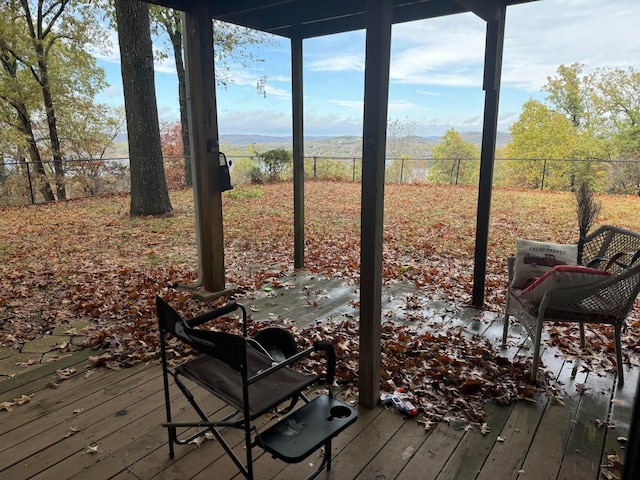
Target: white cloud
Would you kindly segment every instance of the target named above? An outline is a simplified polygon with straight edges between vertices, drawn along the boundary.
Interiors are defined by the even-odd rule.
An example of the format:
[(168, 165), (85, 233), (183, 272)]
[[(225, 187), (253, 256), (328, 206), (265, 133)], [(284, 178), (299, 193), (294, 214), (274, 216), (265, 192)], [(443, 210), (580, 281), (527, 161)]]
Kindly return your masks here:
[[(586, 64), (589, 71), (602, 66), (640, 69), (640, 36), (637, 25), (640, 18), (640, 0), (545, 0), (509, 7), (507, 11), (499, 129), (504, 131), (519, 116), (522, 103), (533, 96), (543, 98), (540, 91), (549, 76), (554, 76), (559, 65), (580, 62)], [(452, 127), (461, 130), (480, 130), (482, 122), (482, 84), (486, 23), (471, 13), (394, 25), (392, 43), (390, 112), (415, 119), (424, 132), (443, 132)], [(307, 40), (304, 44), (305, 132), (310, 135), (362, 134), (363, 74), (365, 59), (365, 33), (360, 31)], [(261, 47), (267, 54), (267, 71), (229, 64), (232, 84), (218, 92), (221, 131), (230, 132), (289, 134), (291, 127), (290, 111), (291, 81), (288, 43), (282, 39), (283, 48)], [(119, 65), (116, 31), (108, 31), (114, 47), (109, 51), (95, 54), (96, 58)], [(160, 114), (175, 116), (178, 108), (160, 106), (177, 96), (173, 89), (170, 94), (158, 94)], [(102, 93), (104, 97), (121, 96), (120, 79), (111, 78), (112, 88)], [(256, 91), (256, 81), (265, 73), (267, 98), (263, 101)], [(176, 73), (172, 59), (156, 65), (157, 72)]]
[(353, 109), (357, 109), (362, 110), (363, 108), (363, 101), (345, 100), (333, 99), (329, 99), (329, 103), (337, 105), (341, 107), (343, 107)]
[(442, 96), (442, 94), (437, 92), (430, 91), (424, 90), (417, 90), (417, 92), (423, 95), (428, 96)]
[(397, 100), (395, 101), (389, 101), (388, 108), (389, 112), (400, 112), (416, 110), (420, 107), (414, 103), (404, 100)]
[(352, 71), (364, 71), (364, 57), (357, 55), (336, 55), (334, 51), (326, 56), (312, 60), (308, 63), (309, 69), (313, 71), (333, 72)]

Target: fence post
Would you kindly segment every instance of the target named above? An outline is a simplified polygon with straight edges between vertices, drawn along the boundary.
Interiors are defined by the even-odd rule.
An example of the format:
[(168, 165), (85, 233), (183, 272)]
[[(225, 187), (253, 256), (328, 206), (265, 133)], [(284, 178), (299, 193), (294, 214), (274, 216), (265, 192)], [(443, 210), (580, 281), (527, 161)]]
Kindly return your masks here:
[(401, 163), (400, 180), (400, 184), (404, 183), (403, 182), (403, 178), (404, 162), (404, 157), (401, 157)]
[(545, 158), (543, 161), (543, 169), (541, 183), (541, 188), (539, 189), (543, 190), (545, 181), (546, 171), (547, 161)]
[(461, 160), (460, 158), (455, 159), (457, 160), (456, 176), (455, 185), (458, 185), (459, 177), (460, 164)]
[(27, 161), (26, 161), (28, 181), (29, 183), (30, 194), (31, 200), (31, 204), (34, 205), (35, 203), (35, 198), (33, 190), (33, 186), (31, 176), (29, 164), (31, 162)]
[(354, 156), (352, 166), (352, 182), (355, 182), (355, 173), (356, 163), (356, 159)]
[(317, 178), (317, 158), (315, 155), (313, 158), (313, 177), (314, 179)]

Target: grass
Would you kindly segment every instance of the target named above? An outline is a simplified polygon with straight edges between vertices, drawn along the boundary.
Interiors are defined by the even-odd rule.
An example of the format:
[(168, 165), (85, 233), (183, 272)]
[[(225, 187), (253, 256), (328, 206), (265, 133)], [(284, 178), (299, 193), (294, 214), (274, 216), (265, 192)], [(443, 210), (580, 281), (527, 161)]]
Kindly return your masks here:
[[(17, 345), (71, 319), (93, 316), (98, 321), (126, 321), (129, 313), (120, 306), (130, 303), (132, 294), (151, 312), (153, 295), (176, 283), (190, 283), (198, 274), (192, 190), (171, 192), (174, 214), (161, 218), (133, 218), (128, 215), (129, 199), (125, 196), (88, 199), (54, 204), (2, 209), (0, 222), (0, 319), (4, 320), (0, 326), (0, 344)], [(385, 186), (384, 281), (391, 282), (411, 274), (411, 281), (456, 303), (469, 304), (472, 286), (476, 219), (477, 189), (467, 187), (389, 184)], [(277, 272), (284, 275), (293, 270), (293, 189), (291, 183), (246, 187), (238, 186), (223, 195), (226, 279), (243, 290), (258, 289)], [(493, 192), (486, 284), (486, 308), (498, 312), (502, 307), (506, 282), (506, 257), (514, 253), (517, 237), (563, 243), (576, 241), (578, 232), (573, 194), (498, 189)], [(308, 270), (358, 281), (359, 269), (360, 185), (356, 183), (312, 182), (305, 184), (305, 266)], [(603, 208), (597, 222), (640, 231), (640, 220), (637, 215), (638, 196), (599, 196)]]

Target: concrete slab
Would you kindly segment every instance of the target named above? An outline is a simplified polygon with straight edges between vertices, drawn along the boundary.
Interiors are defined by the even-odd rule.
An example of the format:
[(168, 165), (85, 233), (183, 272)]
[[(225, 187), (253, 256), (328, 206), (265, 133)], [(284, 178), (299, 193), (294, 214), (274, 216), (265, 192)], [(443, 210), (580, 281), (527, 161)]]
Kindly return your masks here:
[(56, 350), (57, 346), (70, 342), (70, 336), (64, 335), (48, 335), (25, 343), (22, 349), (22, 353), (38, 353), (42, 354)]
[(65, 325), (61, 325), (57, 327), (53, 330), (53, 335), (77, 335), (85, 327), (93, 325), (93, 322), (86, 320), (77, 320)]
[(73, 354), (70, 352), (63, 353), (57, 352), (49, 352), (42, 355), (41, 362), (43, 364), (52, 362), (60, 360), (67, 357), (71, 356)]
[(20, 352), (18, 350), (10, 347), (6, 347), (2, 346), (1, 348), (0, 346), (0, 359), (3, 359), (14, 355)]
[(4, 376), (11, 377), (25, 372), (32, 368), (39, 366), (42, 356), (40, 353), (18, 353), (0, 360), (0, 374)]

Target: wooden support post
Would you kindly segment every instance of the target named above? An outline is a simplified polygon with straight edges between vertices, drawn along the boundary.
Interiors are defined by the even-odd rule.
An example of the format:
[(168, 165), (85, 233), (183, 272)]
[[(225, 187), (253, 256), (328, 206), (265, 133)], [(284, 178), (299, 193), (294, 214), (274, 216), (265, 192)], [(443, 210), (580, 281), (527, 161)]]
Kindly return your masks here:
[(305, 217), (304, 204), (304, 136), (303, 113), (303, 38), (291, 38), (292, 71), (292, 102), (293, 136), (293, 171), (294, 193), (294, 269), (304, 269), (304, 221)]
[(195, 2), (191, 10), (186, 12), (183, 23), (187, 93), (187, 98), (194, 191), (200, 280), (205, 292), (215, 295), (225, 290), (225, 277), (223, 235), (222, 201), (220, 183), (220, 172), (217, 113), (213, 49), (213, 33), (211, 15), (205, 2)]
[(371, 408), (379, 402), (381, 356), (380, 347), (381, 331), (382, 256), (385, 161), (391, 33), (393, 0), (367, 0), (367, 17), (364, 100), (363, 149), (361, 212), (360, 322), (359, 363), (359, 400), (361, 405)]
[(475, 251), (474, 266), (474, 279), (472, 295), (472, 304), (480, 308), (484, 303), (484, 297), (490, 214), (490, 210), (498, 117), (499, 96), (502, 64), (505, 24), (506, 4), (493, 5), (495, 12), (487, 19), (484, 80), (485, 101), (481, 153)]

